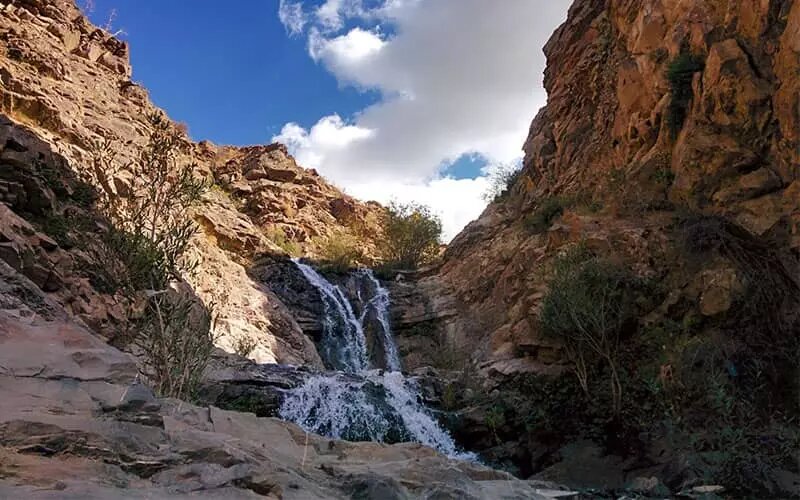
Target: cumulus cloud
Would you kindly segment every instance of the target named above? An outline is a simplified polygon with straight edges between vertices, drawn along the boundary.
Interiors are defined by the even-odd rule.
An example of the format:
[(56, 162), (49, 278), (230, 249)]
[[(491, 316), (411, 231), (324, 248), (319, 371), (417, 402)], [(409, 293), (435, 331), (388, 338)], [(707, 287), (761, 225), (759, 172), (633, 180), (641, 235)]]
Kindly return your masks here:
[(406, 183), (388, 183), (377, 180), (361, 184), (359, 183), (349, 185), (347, 190), (351, 195), (364, 199), (376, 200), (386, 203), (397, 201), (403, 203), (413, 202), (425, 204), (442, 220), (444, 241), (450, 241), (469, 222), (477, 218), (483, 210), (482, 194), (489, 188), (489, 180), (484, 176), (473, 179), (456, 179), (449, 177), (437, 178), (426, 182)]
[(337, 31), (343, 28), (347, 19), (358, 18), (364, 20), (369, 20), (378, 18), (385, 9), (397, 1), (409, 1), (407, 0), (387, 0), (376, 5), (366, 6), (364, 0), (326, 0), (315, 9), (315, 16), (318, 24), (324, 31), (329, 32)]
[(349, 71), (353, 71), (365, 64), (369, 58), (375, 56), (385, 45), (379, 34), (358, 28), (354, 28), (346, 34), (330, 39), (325, 38), (318, 30), (312, 29), (309, 39), (309, 54), (317, 61), (321, 60), (337, 74), (345, 74)]
[(293, 2), (289, 0), (280, 0), (278, 13), (279, 19), (286, 29), (288, 34), (292, 36), (296, 36), (303, 33), (303, 29), (306, 23), (306, 17), (303, 11), (302, 2)]
[(368, 139), (373, 135), (373, 131), (353, 125), (345, 124), (338, 115), (330, 115), (319, 120), (309, 131), (294, 123), (289, 123), (284, 126), (279, 134), (273, 137), (273, 141), (285, 144), (294, 154), (299, 164), (308, 168), (314, 168), (321, 169), (326, 167), (326, 158), (343, 151), (355, 142)]
[(547, 98), (541, 84), (545, 60), (541, 48), (555, 27), (566, 17), (568, 3), (533, 0), (505, 0), (496, 3), (483, 0), (326, 0), (315, 9), (307, 31), (309, 55), (334, 75), (341, 84), (380, 92), (380, 100), (351, 117), (324, 116), (307, 131), (295, 124), (287, 124), (275, 140), (286, 142), (301, 163), (315, 168), (356, 196), (384, 201), (391, 196), (402, 200), (415, 195), (417, 201), (439, 206), (450, 235), (480, 213), (485, 203), (478, 188), (487, 189), (487, 178), (453, 180), (442, 175), (443, 168), (465, 154), (479, 155), (492, 165), (518, 161), (530, 121)]

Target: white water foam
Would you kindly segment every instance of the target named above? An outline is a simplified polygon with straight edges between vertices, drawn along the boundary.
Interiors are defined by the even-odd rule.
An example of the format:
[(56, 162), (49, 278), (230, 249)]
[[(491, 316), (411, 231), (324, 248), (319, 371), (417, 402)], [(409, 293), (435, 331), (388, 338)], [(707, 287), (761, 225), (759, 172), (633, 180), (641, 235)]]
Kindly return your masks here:
[(381, 333), (385, 354), (386, 370), (393, 372), (401, 372), (401, 363), (398, 350), (390, 328), (389, 313), (390, 299), (388, 291), (374, 275), (372, 270), (368, 268), (362, 268), (357, 272), (362, 276), (369, 280), (375, 290), (375, 295), (368, 301), (360, 318), (363, 332), (363, 323), (371, 305), (376, 313), (376, 317), (381, 326)]
[(367, 354), (366, 342), (361, 321), (356, 318), (351, 305), (339, 287), (332, 284), (318, 273), (310, 266), (296, 259), (292, 259), (294, 263), (311, 285), (315, 287), (320, 293), (324, 308), (323, 338), (322, 343), (325, 358), (337, 368), (348, 372), (355, 373), (368, 369), (369, 365)]
[[(389, 314), (390, 299), (388, 290), (382, 286), (370, 269), (357, 270), (357, 275), (369, 280), (374, 290), (373, 296), (366, 300), (361, 316), (356, 318), (351, 305), (339, 287), (331, 283), (309, 266), (294, 259), (295, 264), (305, 277), (320, 293), (324, 306), (323, 356), (331, 364), (341, 368), (345, 373), (330, 373), (311, 376), (301, 387), (287, 391), (279, 411), (282, 418), (296, 423), (306, 430), (333, 438), (353, 440), (390, 441), (414, 441), (431, 447), (453, 458), (477, 461), (476, 454), (460, 452), (447, 431), (443, 429), (422, 402), (416, 385), (402, 374), (399, 353), (390, 329)], [(364, 333), (364, 322), (370, 308), (374, 308), (375, 316), (380, 324), (385, 353), (387, 371), (368, 369), (369, 364)]]

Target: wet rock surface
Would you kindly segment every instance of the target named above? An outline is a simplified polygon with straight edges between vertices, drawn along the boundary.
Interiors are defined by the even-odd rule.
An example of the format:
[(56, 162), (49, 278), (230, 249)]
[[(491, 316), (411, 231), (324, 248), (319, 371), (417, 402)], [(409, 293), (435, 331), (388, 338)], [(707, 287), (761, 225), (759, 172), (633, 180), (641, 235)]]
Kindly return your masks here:
[[(289, 499), (366, 498), (410, 498), (541, 499), (536, 486), (479, 465), (449, 459), (417, 444), (392, 445), (341, 442), (306, 433), (295, 425), (270, 418), (160, 398), (139, 382), (135, 359), (110, 346), (70, 319), (67, 313), (28, 280), (3, 264), (0, 316), (0, 422), (0, 495), (33, 498), (281, 498)], [(208, 378), (219, 383), (290, 386), (303, 377), (301, 370), (258, 366), (244, 360), (218, 360)]]

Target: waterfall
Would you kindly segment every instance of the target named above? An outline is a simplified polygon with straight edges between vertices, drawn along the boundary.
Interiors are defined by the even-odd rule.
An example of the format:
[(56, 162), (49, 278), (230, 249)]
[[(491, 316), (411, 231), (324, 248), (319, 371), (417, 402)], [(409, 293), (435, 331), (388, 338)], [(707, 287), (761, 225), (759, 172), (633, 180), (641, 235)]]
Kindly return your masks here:
[[(415, 441), (431, 447), (451, 457), (472, 460), (477, 460), (475, 454), (460, 452), (452, 438), (439, 424), (422, 402), (415, 382), (402, 375), (398, 349), (391, 332), (389, 317), (390, 294), (369, 269), (359, 269), (354, 276), (369, 283), (370, 298), (361, 297), (361, 287), (358, 293), (362, 307), (358, 318), (354, 313), (354, 308), (340, 288), (331, 283), (309, 266), (297, 260), (292, 260), (308, 282), (318, 290), (324, 306), (323, 333), (321, 354), (327, 363), (342, 371), (312, 376), (300, 387), (287, 391), (279, 411), (282, 418), (296, 423), (306, 430), (333, 438), (360, 441), (394, 442)], [(375, 313), (385, 357), (386, 370), (369, 370), (364, 325), (371, 311)]]
[(319, 291), (324, 307), (322, 350), (322, 357), (336, 369), (356, 373), (368, 368), (366, 342), (362, 321), (356, 318), (351, 305), (339, 287), (332, 284), (318, 273), (310, 266), (301, 262), (297, 259), (293, 259), (294, 263), (309, 283)]
[(375, 294), (367, 303), (360, 318), (363, 332), (363, 324), (370, 307), (373, 307), (376, 313), (376, 317), (380, 325), (381, 340), (384, 348), (386, 367), (387, 371), (396, 372), (401, 371), (401, 364), (398, 350), (390, 329), (389, 312), (390, 300), (388, 291), (374, 275), (372, 270), (367, 268), (362, 268), (357, 272), (369, 281), (375, 289)]

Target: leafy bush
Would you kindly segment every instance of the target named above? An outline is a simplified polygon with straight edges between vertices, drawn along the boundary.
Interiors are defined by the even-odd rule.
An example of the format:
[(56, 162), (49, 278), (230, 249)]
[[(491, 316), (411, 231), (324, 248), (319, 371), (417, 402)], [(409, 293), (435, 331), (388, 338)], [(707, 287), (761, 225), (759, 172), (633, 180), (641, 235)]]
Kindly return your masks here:
[(618, 361), (620, 341), (626, 327), (636, 323), (638, 310), (637, 303), (639, 280), (620, 267), (594, 257), (582, 245), (571, 249), (556, 260), (548, 291), (543, 300), (539, 318), (542, 334), (562, 341), (584, 393), (589, 394), (589, 377), (591, 366), (599, 361), (607, 365), (611, 375), (612, 410), (615, 414), (619, 412), (622, 404), (622, 384), (620, 378)]
[(119, 259), (121, 268), (108, 273), (109, 283), (128, 292), (146, 289), (163, 290), (171, 280), (176, 280), (193, 269), (194, 264), (185, 260), (186, 251), (197, 227), (189, 212), (192, 206), (198, 203), (208, 184), (194, 175), (195, 164), (178, 165), (178, 159), (184, 140), (179, 131), (160, 112), (148, 116), (151, 128), (149, 141), (140, 153), (139, 157), (128, 165), (135, 182), (128, 198), (116, 198), (110, 192), (108, 173), (114, 170), (110, 143), (97, 146), (94, 163), (94, 177), (97, 184), (104, 187), (105, 196), (101, 196), (101, 207), (114, 224), (103, 239), (101, 247), (94, 250), (101, 260)]
[(298, 243), (288, 237), (282, 227), (278, 226), (274, 226), (265, 231), (267, 238), (292, 257), (298, 257), (302, 251)]
[(134, 179), (129, 196), (122, 198), (111, 187), (111, 176), (116, 170), (112, 144), (108, 141), (97, 144), (89, 180), (102, 188), (96, 204), (113, 223), (98, 243), (89, 247), (95, 267), (95, 284), (109, 292), (121, 292), (132, 305), (143, 295), (147, 297), (144, 314), (130, 314), (131, 327), (127, 341), (137, 348), (144, 361), (146, 376), (158, 393), (164, 396), (184, 398), (192, 394), (206, 366), (214, 344), (211, 313), (182, 282), (182, 276), (193, 271), (196, 264), (186, 259), (186, 252), (197, 229), (189, 210), (199, 201), (208, 185), (205, 181), (194, 176), (194, 164), (178, 164), (185, 140), (181, 132), (159, 112), (148, 116), (151, 133), (148, 142), (133, 161), (127, 165)]
[(685, 121), (689, 105), (693, 96), (692, 81), (695, 73), (703, 70), (704, 66), (703, 60), (684, 49), (668, 65), (666, 75), (671, 91), (671, 99), (667, 111), (667, 125), (673, 138), (677, 137)]
[(384, 238), (380, 245), (383, 262), (395, 268), (414, 269), (431, 262), (439, 255), (442, 231), (442, 225), (440, 219), (431, 212), (429, 208), (418, 204), (404, 204), (392, 203), (385, 210), (382, 222)]
[(562, 198), (556, 197), (551, 197), (543, 200), (539, 205), (535, 212), (524, 219), (524, 224), (532, 234), (538, 234), (547, 231), (551, 226), (555, 220), (563, 214), (566, 204)]
[(192, 396), (205, 370), (214, 345), (211, 311), (193, 297), (184, 291), (171, 290), (150, 291), (145, 314), (135, 323), (136, 333), (133, 343), (144, 355), (147, 378), (157, 393), (164, 396), (186, 399)]
[(360, 241), (347, 231), (339, 231), (322, 240), (318, 245), (318, 251), (322, 264), (321, 266), (324, 270), (336, 273), (344, 273), (358, 266), (359, 262), (364, 258)]
[(500, 166), (489, 174), (489, 186), (483, 196), (484, 200), (488, 202), (499, 201), (508, 195), (513, 187), (522, 175), (522, 170), (521, 165), (515, 164), (509, 164)]
[(166, 255), (156, 243), (143, 235), (125, 231), (112, 226), (102, 235), (101, 240), (88, 248), (91, 258), (89, 263), (92, 286), (105, 293), (115, 293), (120, 292), (128, 296), (134, 296), (137, 291), (164, 288), (170, 275)]

